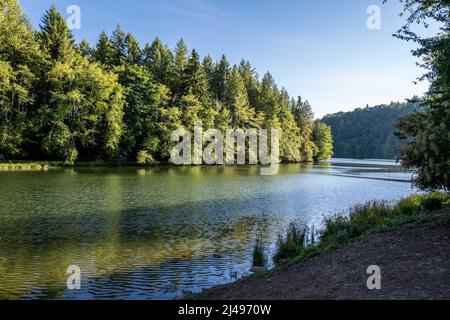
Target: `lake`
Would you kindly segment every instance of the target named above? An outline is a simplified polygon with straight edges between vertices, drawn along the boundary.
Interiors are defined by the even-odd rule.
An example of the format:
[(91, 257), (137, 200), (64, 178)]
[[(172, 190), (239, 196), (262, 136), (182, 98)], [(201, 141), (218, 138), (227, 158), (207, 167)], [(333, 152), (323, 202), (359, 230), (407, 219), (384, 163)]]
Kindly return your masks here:
[[(187, 292), (198, 292), (205, 288), (234, 281), (250, 273), (253, 246), (257, 235), (263, 235), (268, 255), (272, 254), (276, 237), (290, 222), (300, 220), (319, 229), (323, 216), (342, 211), (359, 202), (376, 199), (393, 201), (417, 192), (410, 185), (411, 174), (400, 170), (392, 161), (335, 159), (330, 163), (316, 165), (282, 164), (276, 176), (261, 176), (258, 167), (178, 167), (143, 169), (129, 168), (118, 169), (88, 168), (51, 170), (47, 172), (0, 172), (0, 298), (7, 299), (171, 299)], [(81, 267), (81, 290), (68, 290), (66, 286), (66, 270), (71, 264)]]

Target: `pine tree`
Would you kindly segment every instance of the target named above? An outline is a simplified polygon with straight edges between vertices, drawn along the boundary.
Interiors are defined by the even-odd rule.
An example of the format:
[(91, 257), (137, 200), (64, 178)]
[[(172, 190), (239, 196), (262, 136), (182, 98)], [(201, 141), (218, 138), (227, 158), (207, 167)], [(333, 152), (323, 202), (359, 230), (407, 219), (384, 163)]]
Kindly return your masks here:
[(211, 56), (209, 55), (207, 55), (203, 60), (202, 64), (204, 72), (208, 82), (208, 91), (211, 92), (212, 90), (213, 83), (214, 69), (215, 67), (214, 62)]
[(91, 60), (92, 56), (92, 50), (90, 47), (90, 45), (87, 39), (84, 39), (77, 47), (78, 51), (81, 55), (89, 60)]
[(169, 86), (171, 84), (173, 64), (174, 59), (172, 53), (167, 46), (163, 45), (159, 38), (156, 38), (151, 45), (146, 45), (143, 51), (143, 65), (146, 69), (150, 71), (153, 76), (154, 80), (159, 83)]
[(42, 20), (41, 30), (38, 34), (38, 38), (42, 49), (49, 55), (52, 60), (59, 61), (69, 60), (73, 56), (74, 48), (74, 39), (72, 33), (68, 28), (65, 20), (57, 10), (55, 5), (53, 4), (49, 10), (45, 14)]
[(112, 49), (111, 63), (116, 66), (119, 66), (125, 64), (127, 57), (127, 50), (126, 35), (119, 24), (118, 24), (113, 32), (112, 36), (110, 40), (111, 41)]
[(229, 63), (224, 54), (219, 63), (216, 65), (213, 76), (213, 82), (212, 89), (214, 97), (221, 102), (224, 102), (226, 98), (225, 93), (226, 95), (227, 81), (229, 76), (230, 70)]
[(183, 39), (180, 39), (176, 45), (175, 54), (175, 59), (173, 72), (172, 83), (172, 89), (175, 99), (175, 100), (183, 95), (185, 90), (183, 86), (183, 78), (186, 66), (187, 66), (188, 58), (187, 59), (188, 50), (186, 45)]
[(192, 52), (187, 64), (184, 72), (180, 80), (180, 92), (179, 92), (182, 96), (188, 94), (196, 96), (201, 103), (205, 106), (208, 104), (209, 97), (208, 88), (208, 84), (206, 76), (202, 66), (200, 62), (200, 58), (198, 54), (195, 49)]
[(233, 66), (229, 77), (227, 83), (226, 94), (226, 105), (230, 111), (232, 119), (232, 126), (235, 128), (253, 128), (258, 126), (254, 124), (255, 117), (255, 110), (251, 108), (249, 104), (247, 92), (241, 75), (237, 66)]
[(251, 65), (249, 61), (242, 60), (239, 66), (239, 70), (244, 81), (245, 86), (249, 97), (249, 102), (251, 106), (255, 108), (258, 103), (259, 89), (258, 76), (255, 70)]
[(106, 66), (111, 65), (112, 61), (113, 49), (112, 44), (108, 36), (104, 30), (100, 35), (99, 40), (94, 50), (93, 51), (93, 57), (95, 61), (100, 63)]
[(276, 118), (280, 110), (280, 93), (277, 87), (274, 78), (268, 71), (264, 76), (261, 83), (260, 89), (257, 106), (258, 110), (265, 112), (267, 119)]
[(141, 64), (142, 56), (141, 50), (139, 44), (137, 40), (132, 34), (128, 33), (126, 36), (125, 40), (126, 48), (126, 63), (129, 65), (137, 65)]
[(302, 161), (309, 162), (313, 160), (314, 153), (316, 152), (314, 143), (311, 141), (314, 123), (314, 115), (311, 107), (308, 101), (303, 102), (301, 97), (298, 97), (296, 108), (294, 114), (297, 124), (300, 130), (301, 140), (300, 150), (302, 157)]
[(133, 158), (137, 156), (138, 152), (146, 152), (148, 156), (154, 157), (158, 150), (158, 143), (157, 124), (159, 117), (159, 109), (165, 105), (167, 98), (166, 94), (160, 95), (164, 89), (159, 85), (154, 83), (149, 71), (142, 67), (137, 65), (123, 67), (119, 73), (119, 83), (123, 86), (126, 105), (124, 108), (124, 116), (123, 120), (124, 126), (124, 131), (121, 143), (121, 153), (123, 158)]

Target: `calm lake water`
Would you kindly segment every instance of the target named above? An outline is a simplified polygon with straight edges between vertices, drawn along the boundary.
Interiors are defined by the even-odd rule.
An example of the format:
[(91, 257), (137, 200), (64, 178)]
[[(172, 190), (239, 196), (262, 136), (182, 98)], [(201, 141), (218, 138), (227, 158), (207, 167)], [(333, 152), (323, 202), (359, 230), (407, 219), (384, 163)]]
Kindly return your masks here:
[[(277, 176), (260, 176), (258, 167), (232, 167), (226, 168), (206, 167), (138, 169), (83, 169), (51, 170), (47, 172), (0, 172), (0, 298), (7, 299), (25, 298), (80, 299), (170, 299), (189, 291), (197, 292), (215, 285), (230, 282), (250, 273), (252, 248), (256, 234), (263, 234), (270, 255), (277, 234), (291, 222), (300, 219), (319, 228), (323, 216), (343, 210), (356, 203), (374, 199), (396, 200), (415, 192), (410, 183), (411, 174), (400, 170), (390, 161), (372, 160), (368, 161), (336, 159), (331, 163), (316, 166), (294, 165), (282, 165)], [(82, 273), (82, 290), (69, 291), (66, 286), (66, 271), (69, 265), (79, 265)]]

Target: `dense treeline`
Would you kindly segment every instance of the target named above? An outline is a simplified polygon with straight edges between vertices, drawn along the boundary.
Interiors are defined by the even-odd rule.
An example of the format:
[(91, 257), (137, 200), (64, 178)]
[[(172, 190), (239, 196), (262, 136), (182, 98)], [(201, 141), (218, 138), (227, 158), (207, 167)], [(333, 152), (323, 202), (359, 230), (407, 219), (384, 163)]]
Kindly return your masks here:
[(410, 114), (419, 108), (418, 102), (410, 102), (406, 103), (392, 103), (389, 105), (382, 105), (373, 107), (359, 108), (351, 112), (341, 112), (334, 114), (325, 116), (321, 121), (331, 127), (334, 140), (334, 153), (335, 157), (344, 158), (367, 159), (395, 159), (398, 155), (401, 145), (400, 141), (395, 135), (395, 124), (400, 117)]
[(0, 27), (0, 159), (57, 159), (72, 163), (77, 160), (135, 160), (142, 165), (157, 160), (168, 160), (171, 151), (170, 132), (182, 127), (192, 130), (195, 121), (202, 120), (204, 129), (215, 128), (223, 130), (230, 128), (266, 128), (279, 129), (281, 133), (280, 154), (283, 161), (312, 161), (331, 157), (332, 140), (329, 127), (322, 124), (315, 124), (311, 107), (307, 101), (291, 98), (285, 89), (279, 89), (269, 72), (260, 79), (248, 61), (231, 66), (224, 55), (217, 63), (208, 55), (203, 60), (195, 50), (189, 51), (182, 39), (173, 52), (157, 38), (142, 48), (135, 37), (118, 26), (110, 36), (103, 31), (93, 48), (86, 40), (77, 45), (64, 19), (53, 5), (45, 14), (39, 31), (33, 31), (16, 0), (1, 0)]

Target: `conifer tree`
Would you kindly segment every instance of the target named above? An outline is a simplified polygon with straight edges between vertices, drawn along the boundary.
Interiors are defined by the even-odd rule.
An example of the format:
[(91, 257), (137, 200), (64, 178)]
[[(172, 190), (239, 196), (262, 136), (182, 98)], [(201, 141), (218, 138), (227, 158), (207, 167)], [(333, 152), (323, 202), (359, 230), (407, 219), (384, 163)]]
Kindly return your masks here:
[(314, 161), (317, 162), (324, 160), (329, 160), (333, 155), (333, 139), (331, 129), (331, 127), (323, 123), (316, 121), (314, 125), (312, 136), (313, 141), (316, 147), (316, 151), (314, 155)]
[(150, 71), (153, 76), (154, 80), (159, 83), (169, 86), (172, 80), (173, 67), (173, 63), (174, 59), (172, 52), (166, 47), (168, 46), (163, 45), (159, 38), (156, 38), (151, 45), (146, 45), (143, 51), (143, 65), (146, 69)]
[(137, 65), (141, 64), (142, 56), (141, 50), (139, 44), (137, 40), (132, 34), (128, 33), (126, 36), (125, 40), (126, 50), (126, 63), (129, 65)]
[(208, 90), (211, 94), (213, 86), (213, 81), (214, 71), (215, 65), (213, 60), (211, 56), (209, 55), (207, 55), (203, 60), (202, 64), (205, 75), (207, 79), (208, 85)]
[(127, 48), (126, 35), (119, 24), (118, 24), (113, 32), (111, 39), (110, 39), (112, 47), (111, 63), (116, 66), (119, 66), (125, 63), (127, 58)]
[(200, 62), (200, 58), (198, 54), (195, 49), (193, 49), (181, 79), (180, 92), (181, 95), (185, 95), (190, 94), (196, 96), (201, 103), (205, 106), (208, 104), (209, 97), (208, 90), (208, 84), (206, 76), (202, 66)]
[(249, 61), (242, 60), (239, 66), (239, 70), (243, 79), (248, 95), (250, 104), (254, 109), (258, 103), (259, 89), (258, 76), (255, 70), (251, 65)]
[(104, 30), (100, 35), (98, 42), (94, 50), (93, 51), (93, 57), (95, 61), (100, 63), (106, 66), (111, 65), (112, 61), (113, 49), (112, 44), (108, 36)]
[(226, 95), (227, 81), (229, 76), (230, 70), (229, 63), (224, 54), (221, 58), (220, 63), (216, 64), (214, 72), (212, 81), (213, 81), (212, 89), (214, 97), (221, 102), (224, 102), (226, 99)]
[(172, 92), (174, 96), (174, 100), (179, 99), (185, 93), (185, 89), (183, 81), (184, 74), (188, 61), (188, 50), (186, 45), (183, 39), (181, 39), (176, 43), (175, 53), (175, 57), (173, 70), (172, 81)]
[(227, 82), (226, 93), (226, 105), (230, 111), (231, 116), (232, 120), (232, 126), (235, 128), (254, 128), (258, 126), (254, 123), (255, 117), (255, 110), (251, 108), (249, 104), (247, 92), (241, 75), (237, 66), (233, 66), (229, 77)]
[(89, 60), (91, 60), (92, 56), (92, 50), (90, 47), (90, 45), (87, 39), (84, 39), (77, 47), (78, 51), (81, 55)]
[(57, 61), (69, 60), (72, 57), (74, 49), (74, 39), (72, 33), (68, 28), (65, 20), (57, 10), (55, 5), (53, 4), (49, 10), (44, 15), (40, 29), (42, 29), (38, 33), (38, 37), (42, 50), (49, 55), (52, 60)]

